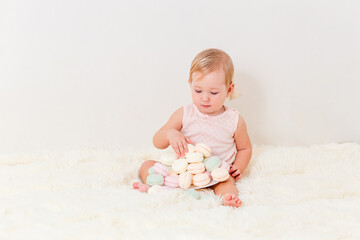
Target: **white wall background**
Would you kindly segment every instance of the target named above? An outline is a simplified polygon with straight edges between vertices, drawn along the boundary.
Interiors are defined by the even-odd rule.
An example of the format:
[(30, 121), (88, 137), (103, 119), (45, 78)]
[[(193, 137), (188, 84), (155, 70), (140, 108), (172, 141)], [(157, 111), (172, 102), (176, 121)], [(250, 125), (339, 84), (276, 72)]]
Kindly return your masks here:
[(236, 70), (235, 83), (242, 96), (228, 103), (240, 111), (247, 122), (252, 142), (259, 144), (304, 145), (334, 142), (360, 142), (360, 96), (360, 19), (359, 15), (360, 1), (348, 1), (308, 0), (303, 1), (275, 0), (189, 1), (162, 0), (158, 1), (140, 0), (119, 1), (71, 0), (43, 1), (37, 0), (0, 1), (0, 153), (9, 153), (23, 151), (38, 151), (98, 146), (121, 148), (135, 147), (146, 148), (152, 146), (152, 136), (178, 107), (191, 102), (190, 93), (186, 82), (191, 61), (198, 52), (209, 47), (221, 48), (232, 56)]

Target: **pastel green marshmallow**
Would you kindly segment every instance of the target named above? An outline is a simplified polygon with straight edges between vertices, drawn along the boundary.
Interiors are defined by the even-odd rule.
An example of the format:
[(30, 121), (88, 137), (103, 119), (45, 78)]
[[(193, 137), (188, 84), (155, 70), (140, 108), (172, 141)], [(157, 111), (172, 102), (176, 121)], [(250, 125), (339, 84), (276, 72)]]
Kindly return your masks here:
[(146, 184), (153, 186), (156, 185), (163, 185), (164, 181), (164, 177), (162, 175), (158, 174), (151, 174), (147, 177), (146, 182)]
[(216, 168), (217, 168), (221, 165), (221, 161), (219, 157), (215, 156), (214, 156), (210, 158), (206, 158), (204, 161), (204, 165), (205, 163), (206, 170), (210, 172)]
[(154, 172), (153, 167), (152, 167), (150, 168), (149, 168), (148, 172), (149, 176), (151, 174), (155, 174), (155, 170)]

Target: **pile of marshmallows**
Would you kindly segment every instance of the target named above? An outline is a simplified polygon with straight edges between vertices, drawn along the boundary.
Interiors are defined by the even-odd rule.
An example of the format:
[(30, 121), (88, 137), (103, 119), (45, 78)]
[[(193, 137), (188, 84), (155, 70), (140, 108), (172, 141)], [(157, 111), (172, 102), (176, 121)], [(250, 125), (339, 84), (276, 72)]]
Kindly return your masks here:
[(175, 159), (169, 158), (162, 161), (164, 163), (155, 163), (155, 165), (149, 169), (149, 175), (146, 180), (146, 183), (151, 186), (149, 192), (160, 186), (164, 188), (174, 188), (189, 189), (192, 185), (199, 188), (204, 187), (214, 180), (213, 184), (225, 181), (230, 177), (228, 172), (230, 167), (228, 163), (220, 160), (220, 158), (216, 156), (211, 156), (211, 149), (203, 143), (200, 143), (195, 146), (188, 144), (188, 151), (184, 158)]

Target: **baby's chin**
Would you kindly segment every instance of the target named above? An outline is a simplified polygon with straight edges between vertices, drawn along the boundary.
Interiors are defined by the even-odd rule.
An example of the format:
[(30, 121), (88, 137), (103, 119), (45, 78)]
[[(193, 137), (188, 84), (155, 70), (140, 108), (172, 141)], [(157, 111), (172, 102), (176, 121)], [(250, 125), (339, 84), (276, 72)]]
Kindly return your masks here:
[(200, 112), (207, 115), (214, 116), (221, 114), (223, 112), (224, 112), (222, 108), (218, 109), (214, 109), (214, 108), (210, 106), (211, 107), (203, 107), (201, 106), (199, 110), (200, 110)]

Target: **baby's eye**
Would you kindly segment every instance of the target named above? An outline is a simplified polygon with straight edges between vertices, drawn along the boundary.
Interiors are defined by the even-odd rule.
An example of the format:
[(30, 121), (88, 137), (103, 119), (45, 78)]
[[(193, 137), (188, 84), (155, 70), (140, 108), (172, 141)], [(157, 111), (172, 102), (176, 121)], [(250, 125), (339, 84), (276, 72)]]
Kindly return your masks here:
[(218, 92), (211, 92), (212, 95), (214, 95), (218, 94)]
[(195, 90), (196, 93), (201, 93), (201, 91), (199, 90)]

